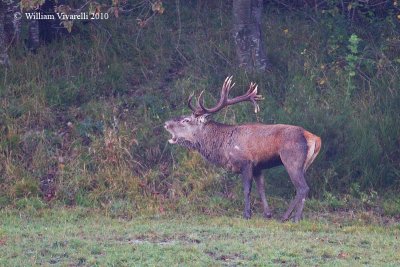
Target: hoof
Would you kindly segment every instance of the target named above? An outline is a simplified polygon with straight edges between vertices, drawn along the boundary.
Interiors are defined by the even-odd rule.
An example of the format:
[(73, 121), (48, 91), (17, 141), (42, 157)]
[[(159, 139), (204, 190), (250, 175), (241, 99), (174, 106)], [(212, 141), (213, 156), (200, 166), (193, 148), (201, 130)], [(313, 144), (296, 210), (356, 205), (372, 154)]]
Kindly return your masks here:
[(265, 215), (263, 215), (265, 219), (271, 219), (272, 217), (272, 213), (270, 212), (266, 213), (263, 214)]
[(243, 216), (244, 219), (249, 220), (251, 217), (251, 213), (244, 213)]
[(294, 217), (293, 220), (294, 223), (296, 223), (300, 222), (302, 218), (300, 217)]
[(280, 221), (281, 222), (283, 223), (288, 221), (290, 219), (286, 217), (282, 217)]

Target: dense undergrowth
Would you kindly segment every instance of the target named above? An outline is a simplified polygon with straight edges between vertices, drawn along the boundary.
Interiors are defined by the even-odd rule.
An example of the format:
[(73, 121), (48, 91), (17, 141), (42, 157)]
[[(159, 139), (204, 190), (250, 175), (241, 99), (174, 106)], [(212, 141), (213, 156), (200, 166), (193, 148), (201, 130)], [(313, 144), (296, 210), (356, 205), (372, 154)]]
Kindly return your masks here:
[[(255, 121), (266, 123), (285, 123), (299, 125), (320, 136), (323, 141), (322, 150), (307, 175), (312, 197), (321, 201), (309, 201), (309, 208), (378, 207), (390, 216), (400, 214), (400, 204), (396, 198), (400, 188), (400, 100), (399, 83), (400, 55), (399, 22), (394, 15), (357, 24), (338, 14), (299, 10), (289, 10), (267, 5), (264, 20), (263, 31), (272, 68), (270, 72), (261, 74), (245, 73), (236, 66), (234, 45), (231, 35), (231, 4), (224, 1), (198, 1), (179, 4), (165, 3), (166, 11), (143, 29), (136, 24), (137, 13), (103, 22), (101, 28), (95, 24), (78, 25), (70, 36), (41, 47), (36, 54), (28, 53), (23, 46), (10, 49), (12, 67), (0, 70), (0, 206), (13, 205), (18, 207), (41, 205), (48, 199), (69, 205), (96, 206), (116, 213), (173, 211), (182, 212), (224, 213), (242, 208), (241, 185), (236, 176), (210, 166), (198, 154), (167, 144), (168, 135), (163, 128), (164, 121), (173, 116), (187, 114), (186, 99), (191, 92), (206, 89), (206, 99), (209, 104), (217, 99), (223, 79), (232, 74), (237, 84), (232, 94), (241, 94), (250, 81), (256, 81), (265, 97), (258, 115), (253, 114), (251, 105), (243, 104), (228, 108), (214, 118), (228, 124)], [(287, 206), (281, 199), (289, 199), (295, 191), (282, 167), (266, 172), (267, 189), (272, 205), (278, 208)]]

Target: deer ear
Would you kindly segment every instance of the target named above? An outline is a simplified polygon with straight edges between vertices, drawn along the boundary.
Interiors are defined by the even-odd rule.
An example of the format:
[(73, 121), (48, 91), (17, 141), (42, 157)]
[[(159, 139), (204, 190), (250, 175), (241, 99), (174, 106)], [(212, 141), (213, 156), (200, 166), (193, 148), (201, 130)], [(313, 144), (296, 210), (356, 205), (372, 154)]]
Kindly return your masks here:
[(203, 114), (205, 115), (200, 115), (202, 116), (198, 117), (199, 122), (203, 123), (207, 122), (207, 117), (211, 114)]

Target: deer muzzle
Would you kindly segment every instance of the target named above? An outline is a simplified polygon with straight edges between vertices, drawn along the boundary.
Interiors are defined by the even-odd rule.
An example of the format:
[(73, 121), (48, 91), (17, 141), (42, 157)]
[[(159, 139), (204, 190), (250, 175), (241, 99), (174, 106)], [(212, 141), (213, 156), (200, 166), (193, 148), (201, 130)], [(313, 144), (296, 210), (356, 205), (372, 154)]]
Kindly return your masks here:
[(167, 121), (168, 122), (165, 122), (164, 128), (173, 136), (167, 141), (171, 144), (176, 144), (177, 142), (177, 138), (175, 134), (172, 129), (173, 129), (173, 124), (171, 122)]

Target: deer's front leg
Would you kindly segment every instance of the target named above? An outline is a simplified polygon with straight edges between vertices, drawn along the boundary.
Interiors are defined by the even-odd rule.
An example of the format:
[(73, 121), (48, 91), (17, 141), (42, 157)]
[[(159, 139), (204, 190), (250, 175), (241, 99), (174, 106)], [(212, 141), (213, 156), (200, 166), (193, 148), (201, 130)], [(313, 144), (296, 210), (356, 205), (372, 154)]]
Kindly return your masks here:
[(253, 174), (252, 168), (251, 164), (247, 164), (242, 170), (241, 174), (242, 176), (243, 187), (244, 193), (244, 200), (245, 204), (243, 216), (246, 220), (251, 218), (251, 214), (250, 195), (252, 186)]
[(262, 174), (262, 171), (257, 171), (256, 173), (255, 171), (254, 177), (260, 197), (262, 202), (263, 208), (264, 218), (269, 219), (272, 217), (272, 213), (267, 201), (265, 193), (265, 189), (264, 178)]

